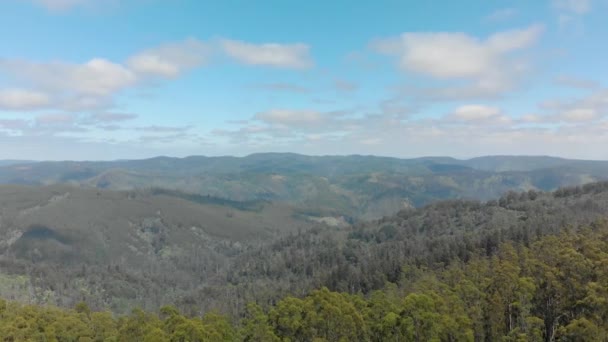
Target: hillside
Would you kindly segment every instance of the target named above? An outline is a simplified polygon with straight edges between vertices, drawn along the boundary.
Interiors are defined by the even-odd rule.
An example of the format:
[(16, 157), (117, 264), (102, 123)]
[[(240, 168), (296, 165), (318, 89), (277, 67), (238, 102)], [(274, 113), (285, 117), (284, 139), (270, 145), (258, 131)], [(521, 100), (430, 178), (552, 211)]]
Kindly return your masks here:
[(442, 268), (456, 261), (466, 262), (480, 255), (493, 256), (504, 241), (529, 246), (543, 236), (557, 234), (564, 228), (574, 230), (608, 217), (608, 183), (596, 183), (580, 187), (566, 188), (550, 193), (532, 191), (517, 193), (511, 192), (496, 200), (485, 202), (459, 200), (443, 201), (420, 208), (407, 209), (394, 216), (352, 226), (332, 227), (312, 224), (287, 206), (268, 203), (231, 203), (162, 190), (149, 192), (82, 189), (65, 186), (37, 187), (5, 186), (0, 189), (2, 222), (0, 296), (21, 301), (71, 306), (82, 299), (94, 308), (123, 313), (136, 306), (154, 310), (165, 304), (173, 304), (190, 315), (215, 309), (232, 317), (241, 316), (248, 301), (271, 304), (284, 295), (304, 295), (313, 289), (325, 286), (331, 290), (365, 294), (410, 275), (404, 265), (414, 265), (431, 269)]
[(116, 318), (109, 312), (94, 312), (84, 303), (79, 303), (71, 310), (52, 307), (26, 306), (0, 299), (0, 339), (7, 341), (35, 340), (48, 341), (141, 341), (145, 342), (194, 341), (200, 342), (237, 341), (264, 342), (293, 341), (366, 341), (370, 342), (401, 341), (605, 341), (608, 336), (608, 294), (604, 286), (608, 281), (604, 266), (608, 263), (608, 225), (599, 222), (575, 232), (570, 231), (551, 236), (545, 236), (530, 244), (510, 241), (499, 244), (491, 256), (478, 252), (466, 261), (451, 259), (447, 267), (429, 268), (411, 263), (402, 265), (405, 272), (398, 279), (367, 295), (332, 292), (324, 287), (299, 296), (287, 296), (265, 307), (250, 302), (240, 317), (232, 319), (214, 312), (198, 312), (191, 316), (183, 316), (174, 306), (164, 306), (155, 314), (135, 309), (127, 316)]
[(411, 206), (420, 207), (438, 200), (449, 199), (465, 199), (488, 200), (497, 197), (510, 190), (522, 191), (533, 190), (552, 191), (562, 186), (583, 184), (608, 179), (608, 162), (598, 161), (571, 160), (551, 157), (493, 156), (462, 160), (445, 157), (432, 157), (407, 159), (367, 156), (309, 156), (294, 154), (266, 153), (241, 157), (213, 157), (195, 156), (183, 158), (161, 157), (143, 160), (129, 160), (106, 162), (43, 162), (0, 166), (0, 184), (24, 184), (35, 185), (68, 184), (104, 189), (123, 190), (161, 188), (186, 192), (197, 195), (218, 197), (236, 201), (268, 200), (287, 203), (298, 208), (302, 214), (321, 217), (328, 216), (338, 217), (345, 216), (351, 221), (377, 219)]
[(227, 279), (229, 283), (249, 288), (254, 284), (263, 289), (273, 289), (267, 293), (304, 294), (308, 289), (326, 286), (333, 290), (354, 293), (366, 293), (382, 287), (387, 281), (394, 282), (407, 274), (402, 266), (410, 264), (428, 268), (443, 267), (455, 260), (466, 262), (476, 255), (493, 256), (500, 244), (507, 241), (519, 243), (528, 246), (540, 237), (559, 233), (563, 229), (575, 229), (608, 218), (608, 183), (596, 183), (580, 187), (564, 188), (552, 193), (526, 192), (506, 194), (499, 199), (486, 202), (455, 200), (438, 202), (419, 209), (404, 210), (394, 216), (337, 230), (333, 229), (319, 228), (279, 239), (268, 247), (250, 251), (238, 257), (232, 265)]
[(246, 246), (294, 231), (308, 229), (313, 223), (295, 214), (290, 207), (266, 202), (250, 203), (229, 202), (205, 198), (178, 197), (179, 193), (121, 192), (78, 188), (62, 185), (44, 187), (0, 186), (0, 296), (22, 300), (60, 304), (71, 303), (83, 296), (97, 300), (99, 306), (108, 306), (117, 311), (127, 310), (134, 305), (148, 305), (144, 301), (150, 299), (154, 308), (163, 302), (171, 302), (179, 293), (207, 283), (210, 277), (223, 267), (230, 256), (239, 253)]

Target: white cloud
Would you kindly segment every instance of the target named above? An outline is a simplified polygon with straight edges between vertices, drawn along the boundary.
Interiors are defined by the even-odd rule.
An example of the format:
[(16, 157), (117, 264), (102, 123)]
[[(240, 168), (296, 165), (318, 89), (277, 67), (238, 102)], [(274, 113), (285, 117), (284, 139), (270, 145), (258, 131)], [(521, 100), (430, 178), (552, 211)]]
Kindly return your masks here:
[(468, 98), (498, 95), (510, 90), (527, 69), (527, 61), (514, 54), (531, 46), (538, 40), (544, 29), (542, 25), (533, 25), (528, 28), (495, 33), (483, 40), (464, 33), (440, 32), (405, 33), (398, 37), (380, 40), (373, 43), (371, 47), (380, 53), (397, 56), (399, 68), (405, 71), (414, 73), (442, 81), (459, 81), (467, 83), (456, 86), (442, 86), (425, 89), (421, 93), (427, 92), (426, 97), (438, 99), (443, 98), (455, 99), (460, 98)]
[(525, 29), (508, 31), (495, 34), (483, 41), (463, 33), (404, 33), (399, 37), (379, 41), (374, 44), (375, 50), (388, 54), (396, 55), (399, 59), (399, 64), (402, 69), (426, 75), (440, 79), (467, 78), (485, 78), (492, 77), (498, 73), (503, 73), (502, 69), (506, 63), (506, 54), (529, 46), (537, 40), (543, 30), (542, 26), (535, 25)]
[(534, 121), (529, 120), (529, 122), (560, 124), (564, 126), (586, 124), (595, 124), (597, 126), (608, 114), (608, 90), (603, 89), (599, 89), (581, 98), (569, 101), (557, 100), (551, 100), (540, 103), (538, 106), (548, 114), (542, 115), (533, 115)]
[[(324, 111), (300, 109), (272, 109), (255, 114), (250, 120), (242, 122), (233, 122), (239, 126), (235, 129), (218, 129), (211, 132), (214, 136), (227, 138), (232, 142), (244, 141), (260, 143), (264, 141), (293, 141), (304, 138), (308, 141), (318, 140), (330, 136), (340, 136), (348, 132), (358, 129), (359, 122), (353, 110)], [(367, 123), (372, 123), (374, 119)]]
[[(235, 130), (223, 130), (213, 132), (220, 139), (225, 138), (228, 145), (240, 146), (247, 141), (250, 151), (267, 149), (293, 151), (304, 153), (364, 153), (404, 156), (414, 156), (440, 154), (458, 156), (492, 154), (516, 154), (527, 153), (569, 155), (575, 151), (583, 151), (589, 157), (588, 151), (582, 149), (583, 143), (591, 141), (608, 141), (608, 134), (601, 131), (608, 128), (608, 124), (598, 112), (580, 110), (562, 111), (559, 117), (555, 114), (529, 114), (516, 117), (496, 106), (483, 104), (466, 104), (457, 107), (447, 115), (437, 118), (414, 115), (397, 117), (393, 115), (357, 110), (328, 112), (315, 110), (301, 110), (277, 109), (259, 113), (247, 122), (240, 122)], [(596, 94), (576, 103), (601, 103), (603, 98)], [(527, 149), (527, 144), (535, 144)]]
[(36, 117), (36, 124), (41, 125), (61, 125), (72, 124), (75, 120), (74, 116), (67, 114), (47, 114)]
[(47, 94), (40, 92), (21, 89), (0, 89), (0, 109), (15, 110), (28, 110), (41, 108), (50, 104), (51, 100)]
[(302, 110), (276, 109), (259, 113), (255, 115), (254, 119), (269, 124), (290, 126), (311, 125), (319, 124), (325, 120), (322, 113), (316, 111)]
[(44, 89), (50, 92), (58, 92), (65, 91), (79, 95), (106, 96), (135, 84), (137, 80), (136, 74), (124, 66), (101, 58), (95, 58), (81, 64), (58, 62), (41, 63), (21, 60), (11, 61), (0, 61), (0, 68), (6, 73), (12, 74), (14, 78), (35, 88)]
[(574, 14), (581, 15), (588, 13), (591, 9), (592, 5), (592, 0), (553, 0), (553, 5), (559, 10), (572, 13)]
[(501, 111), (500, 108), (481, 105), (464, 105), (459, 107), (453, 112), (452, 116), (458, 120), (467, 121), (481, 121), (490, 119), (501, 115)]
[(96, 113), (90, 116), (90, 120), (94, 122), (100, 122), (104, 123), (115, 122), (126, 121), (131, 120), (137, 118), (137, 114), (125, 113), (118, 113), (104, 112)]
[(468, 105), (463, 105), (457, 108), (450, 114), (445, 117), (448, 121), (458, 122), (473, 125), (483, 124), (484, 125), (508, 125), (512, 123), (512, 119), (508, 116), (504, 115), (501, 109), (497, 107), (475, 104)]
[(520, 122), (525, 123), (540, 123), (544, 121), (544, 118), (539, 115), (535, 114), (528, 114), (521, 116), (519, 119)]
[[(216, 132), (217, 136), (228, 137), (227, 146), (229, 153), (247, 153), (271, 149), (275, 151), (287, 151), (311, 154), (375, 154), (408, 157), (428, 155), (449, 155), (457, 157), (467, 157), (492, 154), (537, 154), (584, 158), (607, 158), (608, 154), (600, 148), (590, 149), (589, 146), (603, 146), (608, 143), (607, 122), (580, 122), (575, 126), (561, 122), (551, 125), (529, 123), (525, 126), (520, 125), (521, 121), (511, 119), (495, 107), (479, 105), (460, 106), (455, 111), (463, 121), (449, 115), (440, 119), (412, 118), (396, 121), (391, 118), (369, 115), (333, 122), (328, 130), (324, 124), (303, 127), (291, 126), (286, 130), (275, 129), (264, 124), (256, 125), (245, 123), (237, 130)], [(247, 142), (247, 151), (243, 151), (243, 142)]]
[(168, 126), (150, 125), (152, 126), (139, 127), (135, 130), (142, 131), (156, 133), (182, 133), (187, 131), (191, 129), (193, 127), (191, 126)]
[(165, 44), (153, 49), (146, 50), (129, 58), (127, 65), (133, 70), (138, 73), (158, 76), (170, 78), (176, 77), (184, 71), (201, 65), (205, 63), (210, 53), (210, 48), (204, 43), (195, 39), (189, 39), (185, 41)]
[(586, 122), (595, 120), (599, 118), (600, 116), (597, 110), (593, 108), (575, 108), (573, 109), (565, 110), (559, 115), (559, 119), (569, 122)]
[[(292, 68), (304, 68), (312, 66), (308, 46), (304, 44), (263, 44), (257, 45), (231, 40), (222, 40), (219, 45), (209, 44), (192, 38), (183, 41), (168, 43), (142, 51), (131, 56), (123, 63), (97, 57), (82, 63), (59, 61), (40, 62), (36, 61), (0, 58), (0, 77), (7, 80), (11, 88), (0, 91), (0, 108), (11, 109), (29, 109), (42, 108), (71, 111), (92, 110), (107, 110), (113, 107), (116, 96), (125, 90), (148, 85), (156, 78), (168, 79), (177, 77), (190, 69), (198, 67), (208, 62), (214, 48), (221, 49), (230, 56), (245, 64)], [(308, 91), (303, 88), (291, 87), (292, 91)]]
[(121, 65), (102, 59), (93, 59), (83, 65), (71, 70), (67, 69), (67, 78), (74, 84), (65, 83), (65, 87), (68, 89), (73, 86), (75, 91), (86, 94), (99, 95), (107, 95), (132, 85), (138, 80), (135, 74), (130, 70)]
[(112, 108), (114, 97), (124, 90), (145, 84), (146, 76), (176, 77), (182, 72), (204, 62), (206, 48), (204, 44), (192, 39), (181, 42), (168, 44), (141, 52), (129, 58), (125, 65), (102, 58), (94, 58), (82, 63), (72, 63), (60, 61), (42, 62), (0, 59), (0, 75), (5, 74), (12, 83), (19, 87), (19, 90), (2, 91), (0, 95), (0, 107), (16, 109), (29, 109), (42, 107), (72, 111)]
[(220, 42), (221, 47), (226, 54), (232, 58), (242, 63), (252, 65), (261, 65), (281, 68), (302, 69), (311, 67), (313, 64), (310, 54), (310, 46), (301, 43), (289, 44), (268, 43), (260, 44), (255, 44), (234, 40), (223, 39)]
[(366, 145), (380, 145), (383, 141), (382, 139), (378, 138), (368, 138), (366, 139), (362, 139), (360, 142), (361, 144)]

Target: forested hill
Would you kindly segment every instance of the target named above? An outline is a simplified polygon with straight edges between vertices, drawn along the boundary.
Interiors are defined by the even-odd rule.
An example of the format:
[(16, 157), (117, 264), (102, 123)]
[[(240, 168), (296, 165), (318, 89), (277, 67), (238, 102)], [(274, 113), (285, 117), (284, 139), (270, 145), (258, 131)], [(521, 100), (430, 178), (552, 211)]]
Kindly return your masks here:
[(227, 279), (229, 283), (249, 289), (256, 283), (259, 289), (266, 289), (256, 293), (257, 300), (264, 295), (280, 293), (287, 294), (293, 293), (304, 294), (310, 289), (326, 286), (333, 290), (354, 293), (367, 293), (382, 286), (387, 282), (395, 282), (408, 274), (404, 265), (433, 269), (442, 268), (456, 260), (465, 262), (478, 255), (493, 256), (501, 243), (514, 242), (528, 246), (542, 236), (557, 234), (565, 229), (575, 230), (580, 227), (608, 218), (608, 183), (595, 183), (579, 187), (563, 188), (551, 193), (543, 193), (532, 191), (518, 193), (510, 192), (496, 200), (485, 202), (455, 200), (435, 203), (420, 209), (403, 210), (397, 215), (373, 222), (342, 229), (319, 228), (282, 238), (263, 248), (256, 249), (238, 256), (230, 268)]
[(187, 192), (196, 195), (218, 197), (236, 201), (269, 200), (297, 206), (301, 212), (318, 217), (332, 216), (336, 217), (345, 216), (354, 220), (370, 220), (393, 214), (408, 206), (420, 207), (438, 200), (461, 198), (483, 200), (495, 198), (510, 190), (522, 191), (533, 190), (551, 191), (563, 186), (606, 180), (608, 176), (608, 162), (577, 160), (538, 156), (492, 156), (461, 160), (445, 157), (431, 157), (404, 159), (369, 156), (309, 156), (287, 153), (267, 153), (240, 157), (213, 157), (195, 156), (183, 158), (160, 157), (142, 160), (128, 160), (101, 162), (81, 161), (46, 162), (0, 162), (0, 184), (46, 185), (64, 183), (81, 186), (117, 190), (160, 188)]
[[(269, 204), (261, 212), (203, 204), (169, 196), (106, 191), (86, 189), (50, 192), (42, 204), (30, 206), (24, 198), (16, 203), (15, 187), (11, 196), (3, 197), (6, 203), (15, 203), (2, 216), (3, 242), (0, 258), (0, 296), (25, 302), (71, 306), (83, 300), (95, 309), (109, 309), (117, 313), (127, 312), (134, 307), (156, 310), (166, 304), (174, 305), (188, 315), (215, 310), (232, 317), (241, 317), (248, 302), (255, 301), (263, 305), (272, 304), (286, 295), (302, 296), (324, 286), (333, 291), (368, 294), (384, 287), (387, 282), (396, 283), (411, 277), (415, 269), (441, 270), (455, 263), (467, 262), (481, 256), (493, 257), (502, 243), (509, 242), (529, 246), (543, 236), (559, 234), (563, 230), (577, 231), (578, 227), (591, 225), (608, 217), (608, 183), (594, 183), (582, 187), (566, 188), (550, 193), (532, 191), (507, 193), (501, 198), (487, 202), (456, 200), (435, 203), (422, 208), (403, 210), (397, 215), (368, 223), (342, 227), (311, 226), (288, 215), (286, 209)], [(252, 239), (230, 223), (250, 222), (262, 238)], [(110, 212), (123, 213), (115, 219), (123, 228), (102, 225), (105, 215)], [(82, 206), (97, 208), (88, 221), (77, 214)], [(262, 213), (267, 210), (285, 223), (264, 221)], [(77, 219), (73, 225), (58, 225), (67, 214)], [(13, 234), (16, 223), (30, 229), (18, 236)], [(113, 230), (125, 238), (114, 238)], [(301, 229), (293, 229), (295, 224), (302, 224)]]
[(164, 303), (171, 303), (185, 297), (201, 286), (210, 284), (218, 272), (223, 272), (233, 256), (253, 245), (264, 243), (290, 231), (305, 230), (316, 224), (296, 214), (290, 206), (265, 202), (232, 202), (204, 196), (190, 196), (174, 192), (158, 191), (130, 191), (122, 192), (82, 188), (63, 185), (37, 187), (0, 185), (0, 296), (26, 302), (49, 303), (68, 306), (84, 298), (92, 307), (108, 308), (116, 312), (126, 312), (136, 306), (156, 309)]
[(489, 256), (482, 250), (472, 253), (465, 262), (457, 258), (448, 260), (448, 266), (434, 267), (404, 263), (402, 273), (394, 282), (366, 295), (332, 292), (326, 288), (312, 291), (301, 297), (288, 296), (268, 306), (250, 303), (242, 316), (233, 320), (213, 312), (198, 313), (192, 317), (182, 316), (174, 307), (164, 306), (157, 315), (136, 309), (128, 316), (116, 318), (107, 312), (93, 312), (83, 303), (76, 305), (74, 310), (62, 310), (51, 307), (25, 306), (0, 300), (0, 339), (4, 341), (126, 341), (158, 342), (171, 341), (213, 342), (224, 341), (273, 342), (286, 341), (371, 341), (375, 342), (394, 341), (605, 341), (608, 337), (608, 271), (608, 224), (599, 222), (588, 227), (543, 237), (531, 243), (524, 241), (499, 243)]

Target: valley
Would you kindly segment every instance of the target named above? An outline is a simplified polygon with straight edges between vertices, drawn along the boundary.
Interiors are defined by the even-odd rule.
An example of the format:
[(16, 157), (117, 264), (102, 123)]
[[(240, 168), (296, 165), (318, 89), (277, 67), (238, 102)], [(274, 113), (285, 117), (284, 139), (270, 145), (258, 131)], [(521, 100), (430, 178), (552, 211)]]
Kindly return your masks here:
[[(220, 328), (209, 321), (200, 327), (234, 340), (268, 324), (267, 338), (291, 336), (306, 342), (320, 330), (285, 331), (276, 315), (295, 315), (286, 305), (312, 311), (316, 300), (336, 300), (354, 312), (324, 334), (349, 337), (352, 330), (340, 330), (339, 325), (363, 314), (357, 339), (374, 340), (407, 335), (407, 321), (395, 321), (389, 331), (376, 327), (375, 302), (395, 295), (408, 303), (426, 296), (445, 299), (444, 285), (464, 302), (468, 301), (451, 280), (452, 272), (481, 272), (493, 282), (493, 264), (515, 245), (519, 258), (564, 234), (604, 234), (608, 213), (608, 182), (590, 182), (603, 179), (605, 163), (540, 157), (491, 157), (466, 161), (439, 158), (404, 160), (369, 157), (309, 157), (294, 155), (265, 155), (204, 161), (183, 159), (112, 162), (50, 162), (15, 164), (0, 168), (6, 184), (0, 185), (0, 295), (17, 311), (22, 303), (48, 307), (73, 308), (87, 304), (85, 309), (134, 320), (134, 309), (154, 312), (170, 306), (180, 320), (219, 314), (224, 325)], [(448, 322), (427, 334), (454, 334), (450, 324), (466, 328), (458, 340), (476, 336), (547, 336), (549, 328), (566, 335), (581, 313), (569, 307), (569, 321), (529, 325), (522, 323), (546, 314), (534, 302), (548, 279), (542, 278), (527, 293), (529, 312), (509, 312), (518, 323), (503, 331), (501, 318), (482, 318), (479, 313), (462, 311), (462, 323)], [(524, 284), (531, 275), (525, 260), (519, 263)], [(409, 309), (390, 306), (381, 315), (398, 312), (404, 318)], [(478, 297), (489, 316), (494, 298)], [(177, 333), (166, 326), (157, 326), (168, 336)], [(448, 309), (437, 302), (437, 315)]]

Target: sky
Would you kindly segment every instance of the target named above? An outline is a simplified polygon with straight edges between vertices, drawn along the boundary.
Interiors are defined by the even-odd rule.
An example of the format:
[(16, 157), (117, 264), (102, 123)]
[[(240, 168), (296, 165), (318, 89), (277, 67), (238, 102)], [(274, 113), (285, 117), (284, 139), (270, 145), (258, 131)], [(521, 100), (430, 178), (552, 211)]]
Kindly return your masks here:
[(295, 1), (273, 0), (246, 1), (154, 0), (0, 0), (0, 159), (55, 160), (103, 160), (196, 155), (244, 155), (260, 152), (292, 152), (315, 155), (367, 154), (398, 157), (445, 156), (464, 158), (485, 155), (548, 155), (585, 159), (608, 159), (608, 22), (608, 0), (566, 0), (356, 1)]

